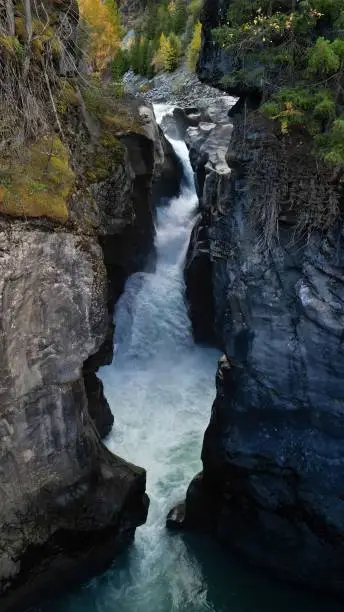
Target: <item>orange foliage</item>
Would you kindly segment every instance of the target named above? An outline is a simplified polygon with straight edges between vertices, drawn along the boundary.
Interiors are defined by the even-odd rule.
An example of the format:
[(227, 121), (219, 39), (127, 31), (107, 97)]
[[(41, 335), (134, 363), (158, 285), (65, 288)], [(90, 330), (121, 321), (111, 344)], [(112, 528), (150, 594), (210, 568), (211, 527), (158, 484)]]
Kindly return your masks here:
[(100, 71), (104, 70), (110, 60), (116, 53), (120, 45), (122, 35), (120, 23), (120, 18), (116, 0), (78, 0), (80, 13), (81, 17), (87, 25), (89, 36), (88, 53), (89, 59), (95, 70)]

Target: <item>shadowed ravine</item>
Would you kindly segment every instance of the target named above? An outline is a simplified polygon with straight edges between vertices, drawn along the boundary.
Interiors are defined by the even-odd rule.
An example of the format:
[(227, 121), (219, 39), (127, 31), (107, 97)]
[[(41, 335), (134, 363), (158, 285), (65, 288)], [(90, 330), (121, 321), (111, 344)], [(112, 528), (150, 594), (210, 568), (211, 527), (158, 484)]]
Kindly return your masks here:
[[(116, 342), (114, 363), (101, 373), (107, 396), (115, 416), (115, 427), (106, 442), (111, 451), (147, 469), (147, 489), (151, 502), (147, 524), (137, 530), (134, 544), (106, 574), (47, 607), (43, 611), (66, 612), (200, 612), (208, 610), (216, 612), (271, 612), (278, 607), (279, 611), (336, 612), (336, 606), (272, 581), (232, 559), (214, 544), (196, 535), (185, 535), (168, 532), (165, 528), (166, 515), (174, 504), (184, 498), (187, 485), (201, 467), (200, 456), (202, 437), (208, 422), (214, 394), (214, 381), (218, 352), (193, 343), (183, 295), (183, 262), (196, 211), (197, 202), (186, 146), (181, 142), (171, 141), (184, 166), (185, 176), (181, 196), (158, 210), (156, 243), (158, 257), (155, 273), (137, 273), (130, 278), (116, 309)], [(155, 108), (159, 120), (169, 108), (160, 106)]]

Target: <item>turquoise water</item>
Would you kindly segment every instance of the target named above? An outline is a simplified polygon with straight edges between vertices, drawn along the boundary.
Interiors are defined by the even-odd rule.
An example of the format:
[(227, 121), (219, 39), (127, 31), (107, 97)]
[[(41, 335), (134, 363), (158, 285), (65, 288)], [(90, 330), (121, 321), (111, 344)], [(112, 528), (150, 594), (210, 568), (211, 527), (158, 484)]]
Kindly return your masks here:
[[(117, 454), (147, 469), (147, 488), (151, 501), (147, 524), (137, 530), (134, 544), (114, 564), (105, 574), (45, 607), (43, 612), (273, 612), (340, 612), (336, 604), (295, 591), (240, 563), (207, 538), (190, 534), (169, 533), (165, 528), (165, 519), (170, 508), (184, 497), (187, 485), (201, 467), (200, 456), (203, 434), (208, 422), (214, 394), (214, 383), (218, 352), (194, 345), (183, 296), (182, 266), (195, 214), (197, 203), (187, 151), (183, 143), (172, 142), (184, 165), (187, 178), (180, 197), (171, 201), (169, 207), (160, 209), (158, 214), (156, 243), (158, 255), (157, 268), (154, 274), (138, 273), (129, 279), (116, 311), (115, 361), (101, 372), (106, 394), (115, 416), (115, 428), (105, 443)], [(156, 111), (160, 118), (167, 109), (160, 107)]]

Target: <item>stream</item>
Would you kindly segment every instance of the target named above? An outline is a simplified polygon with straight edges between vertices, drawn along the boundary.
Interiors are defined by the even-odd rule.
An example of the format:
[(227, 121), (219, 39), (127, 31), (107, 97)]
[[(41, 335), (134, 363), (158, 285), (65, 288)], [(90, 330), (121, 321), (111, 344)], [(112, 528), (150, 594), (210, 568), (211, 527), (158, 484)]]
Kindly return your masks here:
[[(213, 542), (198, 535), (167, 531), (165, 527), (166, 515), (172, 506), (184, 498), (188, 483), (201, 468), (200, 456), (203, 434), (208, 423), (215, 390), (214, 382), (218, 356), (218, 351), (194, 344), (184, 298), (183, 265), (191, 230), (195, 220), (197, 201), (187, 149), (183, 141), (170, 141), (183, 163), (184, 179), (180, 197), (171, 200), (169, 205), (158, 209), (156, 238), (157, 264), (155, 273), (138, 273), (130, 277), (116, 308), (115, 358), (113, 364), (101, 371), (106, 396), (115, 415), (115, 427), (105, 443), (116, 454), (147, 469), (147, 490), (151, 501), (147, 523), (136, 531), (135, 541), (106, 573), (49, 605), (46, 612), (259, 612), (291, 612), (338, 612), (336, 604), (294, 589), (271, 579), (260, 572), (243, 565)], [(155, 108), (158, 121), (171, 109), (157, 104)]]

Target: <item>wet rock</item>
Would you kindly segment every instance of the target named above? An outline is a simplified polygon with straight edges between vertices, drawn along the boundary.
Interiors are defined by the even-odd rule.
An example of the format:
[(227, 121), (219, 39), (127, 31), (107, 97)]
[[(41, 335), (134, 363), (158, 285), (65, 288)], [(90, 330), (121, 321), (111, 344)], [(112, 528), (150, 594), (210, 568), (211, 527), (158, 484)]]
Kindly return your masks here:
[(168, 514), (166, 521), (166, 527), (173, 530), (179, 530), (185, 528), (185, 504), (186, 503), (182, 502), (173, 508), (171, 510)]
[(212, 280), (212, 264), (209, 254), (209, 241), (206, 228), (202, 225), (201, 217), (193, 230), (187, 254), (184, 271), (184, 275), (186, 287), (186, 298), (188, 302), (189, 315), (192, 323), (193, 334), (196, 342), (205, 343), (212, 345), (216, 344), (215, 321), (215, 317)]
[(183, 132), (178, 123), (174, 114), (167, 114), (163, 119), (161, 125), (162, 128), (167, 137), (176, 140), (181, 140), (183, 137)]
[[(153, 182), (152, 189), (152, 201), (153, 205), (162, 204), (173, 197), (179, 197), (181, 185), (183, 178), (183, 167), (181, 161), (177, 156), (171, 144), (161, 131), (161, 139), (163, 148), (164, 160), (163, 166)], [(172, 138), (176, 139), (180, 138), (178, 132), (179, 131), (167, 130), (167, 135)]]
[[(207, 531), (255, 564), (273, 571), (281, 578), (344, 596), (344, 501), (342, 493), (344, 461), (344, 411), (343, 394), (344, 356), (341, 338), (344, 322), (344, 233), (342, 217), (327, 231), (301, 235), (296, 232), (303, 213), (316, 215), (317, 210), (325, 211), (329, 201), (336, 201), (341, 208), (341, 186), (325, 168), (316, 163), (307, 146), (278, 140), (269, 123), (249, 113), (250, 105), (239, 105), (227, 125), (214, 116), (187, 131), (186, 137), (197, 181), (201, 212), (190, 245), (186, 266), (207, 255), (211, 278), (215, 332), (225, 353), (218, 367), (217, 393), (202, 449), (203, 473), (192, 482), (187, 495), (185, 525)], [(208, 317), (199, 314), (198, 291), (190, 290), (188, 296), (192, 301), (189, 312), (197, 324)], [(271, 212), (277, 214), (278, 238), (266, 242), (266, 231)], [(204, 268), (195, 266), (195, 275), (186, 276), (187, 284), (204, 286)], [(215, 11), (221, 3), (205, 2), (205, 10)], [(215, 56), (203, 58), (207, 68), (218, 61)], [(206, 241), (196, 240), (199, 230)]]

